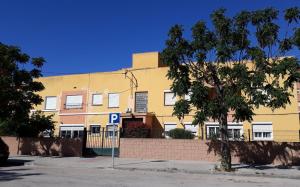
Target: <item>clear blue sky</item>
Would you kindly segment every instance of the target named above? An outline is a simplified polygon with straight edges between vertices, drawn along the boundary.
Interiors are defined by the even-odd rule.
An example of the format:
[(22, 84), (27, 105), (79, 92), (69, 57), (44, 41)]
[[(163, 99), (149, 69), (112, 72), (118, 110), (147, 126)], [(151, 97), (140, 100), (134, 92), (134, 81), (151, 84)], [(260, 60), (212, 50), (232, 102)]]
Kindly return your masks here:
[(21, 47), (23, 51), (32, 56), (43, 56), (47, 61), (43, 69), (45, 75), (54, 75), (57, 73), (78, 73), (102, 71), (109, 71), (131, 66), (131, 53), (153, 51), (160, 51), (163, 49), (169, 28), (176, 23), (184, 25), (187, 30), (198, 20), (208, 20), (210, 13), (217, 8), (224, 7), (232, 14), (244, 9), (253, 10), (272, 6), (282, 10), (288, 7), (295, 6), (300, 6), (300, 0), (184, 0), (180, 1), (172, 0), (81, 0), (1, 0), (0, 5), (1, 9), (0, 14), (0, 42)]

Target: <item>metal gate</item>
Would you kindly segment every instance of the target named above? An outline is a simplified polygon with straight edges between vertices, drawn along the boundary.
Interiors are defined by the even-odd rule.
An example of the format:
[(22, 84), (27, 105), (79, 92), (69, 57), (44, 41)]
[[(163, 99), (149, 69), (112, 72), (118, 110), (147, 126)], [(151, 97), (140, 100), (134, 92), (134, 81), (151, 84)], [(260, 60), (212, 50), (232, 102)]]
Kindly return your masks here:
[[(113, 130), (111, 129), (105, 128), (101, 128), (100, 127), (99, 132), (96, 132), (86, 131), (85, 155), (88, 156), (111, 156), (112, 154), (113, 140)], [(115, 151), (114, 149), (115, 157), (119, 155), (120, 135), (120, 129), (116, 128), (115, 132), (115, 136), (114, 143)]]

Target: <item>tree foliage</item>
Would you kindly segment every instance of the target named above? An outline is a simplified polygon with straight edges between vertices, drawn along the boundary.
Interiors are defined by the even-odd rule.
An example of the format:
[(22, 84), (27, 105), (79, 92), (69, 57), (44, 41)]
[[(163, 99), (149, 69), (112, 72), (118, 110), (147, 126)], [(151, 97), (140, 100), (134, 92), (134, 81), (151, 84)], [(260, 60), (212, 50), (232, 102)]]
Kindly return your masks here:
[[(30, 125), (36, 118), (30, 118), (29, 114), (31, 110), (34, 106), (39, 104), (43, 101), (41, 97), (36, 93), (45, 89), (42, 83), (37, 81), (37, 77), (38, 78), (42, 76), (41, 69), (45, 61), (42, 57), (35, 58), (31, 58), (28, 54), (22, 52), (18, 47), (12, 46), (7, 45), (0, 43), (0, 110), (0, 125), (1, 131), (11, 135), (15, 135), (20, 132), (20, 128), (24, 128), (24, 125)], [(38, 117), (34, 115), (33, 117)]]
[[(194, 124), (201, 124), (211, 119), (219, 122), (220, 128), (222, 155), (221, 166), (225, 169), (230, 169), (231, 161), (227, 131), (227, 118), (232, 110), (234, 121), (252, 121), (255, 108), (262, 106), (268, 107), (273, 110), (290, 104), (293, 86), (300, 76), (297, 70), (299, 60), (295, 57), (286, 55), (291, 51), (300, 50), (300, 30), (299, 26), (300, 14), (299, 6), (285, 10), (282, 14), (274, 8), (270, 8), (254, 11), (242, 11), (232, 17), (226, 15), (225, 9), (218, 9), (211, 14), (212, 27), (208, 27), (204, 21), (197, 22), (192, 28), (192, 36), (188, 39), (183, 37), (184, 30), (181, 25), (175, 25), (170, 29), (165, 49), (161, 52), (161, 60), (170, 67), (166, 76), (173, 81), (171, 88), (181, 99), (175, 105), (173, 114), (182, 119), (186, 113), (194, 112)], [(282, 16), (286, 23), (286, 27), (280, 28), (277, 20)], [(190, 101), (184, 100), (184, 95), (191, 93)]]

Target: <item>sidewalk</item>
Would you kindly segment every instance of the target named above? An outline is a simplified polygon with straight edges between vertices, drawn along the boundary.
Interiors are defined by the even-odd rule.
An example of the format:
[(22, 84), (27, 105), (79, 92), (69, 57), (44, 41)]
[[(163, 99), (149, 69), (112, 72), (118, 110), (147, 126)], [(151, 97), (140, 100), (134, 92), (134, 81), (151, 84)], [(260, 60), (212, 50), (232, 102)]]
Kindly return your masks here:
[[(228, 175), (264, 177), (279, 178), (300, 179), (300, 166), (295, 166), (288, 168), (281, 168), (277, 166), (271, 165), (258, 166), (254, 167), (250, 167), (246, 165), (234, 165), (233, 168), (237, 169), (233, 172), (222, 172), (214, 170), (218, 163), (196, 161), (167, 160), (145, 160), (133, 159), (115, 158), (115, 169), (122, 170), (133, 170), (162, 172), (175, 173), (206, 174), (224, 175)], [(65, 157), (61, 158), (55, 157), (44, 157), (22, 156), (18, 156), (16, 157), (11, 157), (9, 162), (23, 162), (25, 166), (30, 167), (64, 168), (89, 168), (108, 169), (112, 169), (112, 159), (109, 157), (79, 158), (80, 157)]]

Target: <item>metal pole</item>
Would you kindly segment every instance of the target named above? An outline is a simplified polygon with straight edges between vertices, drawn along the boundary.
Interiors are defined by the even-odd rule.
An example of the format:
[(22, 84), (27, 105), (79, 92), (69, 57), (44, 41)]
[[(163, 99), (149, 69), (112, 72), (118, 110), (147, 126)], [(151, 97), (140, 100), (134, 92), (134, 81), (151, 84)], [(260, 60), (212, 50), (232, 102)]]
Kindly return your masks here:
[(113, 125), (113, 129), (112, 144), (112, 168), (114, 168), (114, 156), (115, 142), (115, 125), (113, 122), (112, 127)]

